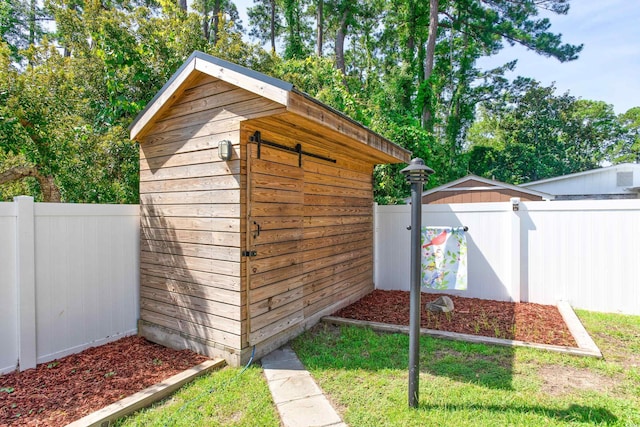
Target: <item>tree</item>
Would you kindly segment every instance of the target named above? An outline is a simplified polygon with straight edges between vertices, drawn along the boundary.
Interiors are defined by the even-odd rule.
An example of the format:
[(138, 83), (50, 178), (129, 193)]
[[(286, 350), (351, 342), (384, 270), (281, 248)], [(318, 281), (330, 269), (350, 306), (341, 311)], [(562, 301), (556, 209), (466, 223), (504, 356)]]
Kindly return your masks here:
[(569, 9), (567, 0), (486, 1), (476, 0), (468, 0), (446, 1), (430, 0), (429, 27), (424, 56), (424, 82), (422, 86), (422, 123), (426, 130), (431, 130), (433, 125), (433, 98), (439, 91), (432, 78), (433, 69), (436, 56), (436, 39), (444, 40), (446, 32), (460, 33), (475, 46), (480, 54), (492, 54), (502, 48), (504, 42), (511, 44), (520, 44), (542, 55), (554, 57), (561, 61), (575, 60), (582, 47), (562, 43), (560, 35), (549, 32), (550, 20), (537, 18), (540, 9), (559, 14), (566, 14)]
[(31, 45), (39, 43), (41, 39), (46, 33), (43, 22), (49, 19), (41, 4), (35, 0), (0, 0), (0, 37), (8, 44), (13, 60), (18, 61), (22, 59), (19, 51), (26, 49)]
[(242, 31), (242, 25), (236, 5), (230, 0), (198, 0), (194, 4), (194, 9), (201, 14), (202, 24), (202, 35), (204, 39), (214, 45), (218, 42), (219, 38), (220, 27), (223, 21), (229, 23), (238, 31)]
[(321, 57), (323, 54), (323, 47), (324, 39), (323, 41), (324, 31), (324, 0), (317, 0), (316, 22), (316, 54)]
[(469, 170), (475, 174), (517, 184), (588, 170), (596, 167), (605, 159), (610, 146), (617, 140), (619, 133), (615, 115), (611, 106), (599, 101), (578, 100), (568, 94), (555, 95), (555, 86), (544, 87), (534, 80), (519, 78), (501, 100), (485, 104), (482, 110), (482, 119), (475, 123), (469, 134), (471, 145), (468, 151)]
[(305, 5), (302, 0), (283, 0), (283, 11), (286, 24), (286, 29), (284, 59), (301, 59), (308, 55), (309, 49), (304, 40), (308, 40), (311, 30), (305, 18)]
[[(426, 85), (432, 85), (432, 75), (434, 66), (436, 42), (438, 27), (438, 20), (439, 0), (430, 0), (428, 34), (425, 51), (424, 60), (424, 71), (423, 80)], [(431, 97), (431, 93), (426, 95), (422, 111), (422, 127), (428, 130), (431, 126), (432, 118), (432, 109), (429, 100)]]
[(283, 30), (282, 19), (282, 10), (280, 4), (274, 0), (257, 0), (253, 7), (248, 8), (247, 12), (249, 19), (250, 30), (249, 35), (263, 43), (269, 42), (272, 54), (276, 54), (276, 39), (281, 35)]
[(629, 162), (640, 163), (640, 107), (633, 107), (616, 118), (621, 129), (621, 134), (619, 139), (615, 144), (611, 146), (611, 153), (610, 157), (612, 162), (616, 164), (620, 163)]

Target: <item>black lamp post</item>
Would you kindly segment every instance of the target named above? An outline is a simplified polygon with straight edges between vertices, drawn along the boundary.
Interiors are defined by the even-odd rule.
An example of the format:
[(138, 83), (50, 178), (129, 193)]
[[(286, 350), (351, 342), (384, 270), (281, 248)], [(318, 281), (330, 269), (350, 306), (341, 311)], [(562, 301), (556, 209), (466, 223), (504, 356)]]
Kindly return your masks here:
[(410, 285), (410, 333), (409, 356), (409, 407), (418, 408), (419, 392), (419, 350), (421, 297), (420, 288), (421, 251), (420, 249), (422, 198), (423, 184), (427, 182), (429, 177), (434, 171), (426, 165), (421, 158), (414, 158), (407, 167), (401, 170), (411, 185), (411, 262)]

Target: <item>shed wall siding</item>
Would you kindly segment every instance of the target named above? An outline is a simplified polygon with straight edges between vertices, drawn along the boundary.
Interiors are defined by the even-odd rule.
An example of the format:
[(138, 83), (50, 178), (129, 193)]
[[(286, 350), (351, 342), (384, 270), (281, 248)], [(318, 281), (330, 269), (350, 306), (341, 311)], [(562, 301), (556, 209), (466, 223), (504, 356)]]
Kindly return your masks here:
[[(245, 186), (239, 156), (239, 122), (248, 118), (279, 112), (283, 106), (208, 76), (202, 75), (161, 116), (140, 143), (141, 265), (141, 333), (145, 333), (145, 324), (159, 325), (182, 336), (205, 344), (210, 355), (230, 353), (238, 353), (247, 338), (242, 321), (246, 316), (241, 279), (244, 270), (241, 263), (242, 229), (241, 187)], [(232, 160), (225, 162), (218, 159), (217, 146), (223, 138), (232, 141), (235, 153)]]
[[(272, 277), (269, 273), (253, 274), (250, 279), (250, 306), (249, 310), (251, 329), (259, 327), (257, 337), (272, 337), (276, 340), (286, 341), (299, 332), (301, 326), (309, 319), (315, 319), (317, 314), (334, 306), (347, 303), (373, 290), (373, 212), (372, 165), (362, 161), (342, 159), (337, 153), (328, 153), (330, 157), (339, 159), (336, 164), (302, 155), (303, 199), (301, 216), (291, 217), (302, 219), (302, 236), (297, 237), (291, 249), (281, 248), (287, 255), (263, 258), (260, 254), (251, 261), (251, 267), (257, 267), (258, 272), (262, 271), (264, 262), (269, 263), (282, 259), (286, 270), (291, 270), (289, 275), (284, 279), (283, 269), (277, 271), (278, 277)], [(316, 153), (312, 135), (304, 135), (300, 128), (295, 129), (295, 135), (284, 131), (279, 120), (275, 121), (271, 117), (243, 123), (241, 143), (243, 147), (257, 129), (265, 140), (292, 147), (299, 142), (303, 150)], [(277, 149), (261, 149), (262, 158), (277, 162), (296, 162), (287, 166), (298, 168), (297, 157), (290, 154), (279, 156)]]

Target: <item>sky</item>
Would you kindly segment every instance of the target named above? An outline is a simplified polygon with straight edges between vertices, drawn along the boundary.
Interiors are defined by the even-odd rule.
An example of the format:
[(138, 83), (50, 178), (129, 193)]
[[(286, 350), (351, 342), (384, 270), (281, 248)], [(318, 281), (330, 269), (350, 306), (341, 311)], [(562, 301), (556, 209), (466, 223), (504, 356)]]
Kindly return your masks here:
[[(562, 63), (554, 59), (541, 56), (518, 46), (511, 47), (507, 45), (498, 55), (480, 60), (478, 64), (481, 68), (492, 68), (503, 64), (514, 59), (518, 60), (516, 70), (506, 76), (512, 79), (520, 75), (534, 78), (546, 86), (555, 83), (558, 95), (567, 92), (577, 98), (602, 101), (612, 105), (618, 115), (633, 107), (640, 106), (640, 0), (571, 0), (568, 15), (549, 15), (552, 24), (551, 29), (554, 33), (562, 33), (564, 43), (585, 44), (578, 60)], [(253, 0), (235, 0), (243, 22), (247, 27), (246, 7), (253, 5)]]
[(570, 62), (561, 63), (555, 59), (543, 57), (518, 46), (505, 48), (496, 56), (482, 59), (479, 65), (489, 68), (506, 63), (510, 60), (518, 59), (516, 71), (508, 77), (513, 78), (520, 75), (534, 78), (547, 86), (554, 82), (559, 94), (569, 91), (570, 95), (584, 99), (603, 101), (613, 106), (616, 113), (620, 114), (633, 107), (640, 106), (640, 0), (573, 0), (568, 15), (550, 15), (553, 33), (562, 33), (564, 42), (574, 44), (585, 44), (578, 59)]

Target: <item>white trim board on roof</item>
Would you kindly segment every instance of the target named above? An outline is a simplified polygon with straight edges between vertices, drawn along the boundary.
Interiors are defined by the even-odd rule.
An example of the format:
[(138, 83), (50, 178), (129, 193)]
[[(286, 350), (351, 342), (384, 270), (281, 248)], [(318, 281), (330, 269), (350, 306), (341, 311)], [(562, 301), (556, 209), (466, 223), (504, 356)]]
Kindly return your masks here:
[[(255, 77), (255, 72), (249, 74), (250, 69), (238, 70), (239, 65), (233, 64), (236, 67), (229, 67), (230, 63), (222, 64), (211, 61), (209, 58), (203, 58), (195, 57), (195, 70), (202, 72), (236, 86), (247, 90), (268, 99), (281, 104), (287, 107), (289, 95), (293, 87), (292, 85), (277, 79), (271, 78), (268, 79)], [(266, 75), (261, 76), (268, 77)]]
[[(395, 160), (406, 161), (410, 160), (411, 152), (401, 147), (358, 122), (343, 113), (332, 108), (318, 100), (296, 89), (292, 84), (264, 74), (195, 50), (134, 120), (130, 127), (130, 138), (135, 141), (143, 137), (157, 117), (177, 99), (189, 85), (191, 76), (196, 77), (202, 73), (243, 89), (284, 106), (288, 111), (316, 122), (328, 129), (332, 128), (325, 123), (325, 114), (329, 112), (328, 117), (335, 115), (337, 119), (354, 125), (350, 130), (338, 125), (333, 128), (357, 141), (366, 145)], [(310, 102), (320, 107), (320, 118), (314, 117), (309, 113)], [(304, 101), (302, 107), (299, 102), (301, 98)]]
[(285, 106), (288, 104), (288, 94), (293, 90), (293, 85), (284, 81), (204, 53), (196, 50), (171, 77), (133, 121), (129, 128), (131, 139), (136, 139), (142, 131), (152, 120), (164, 105), (171, 101), (171, 98), (180, 93), (179, 90), (193, 72), (198, 71), (245, 89)]

